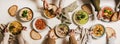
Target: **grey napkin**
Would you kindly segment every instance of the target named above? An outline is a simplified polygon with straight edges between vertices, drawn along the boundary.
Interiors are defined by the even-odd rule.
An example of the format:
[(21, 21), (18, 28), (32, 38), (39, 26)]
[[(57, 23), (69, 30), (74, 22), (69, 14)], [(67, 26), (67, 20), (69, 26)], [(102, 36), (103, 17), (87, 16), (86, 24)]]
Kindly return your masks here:
[(61, 20), (61, 22), (66, 24), (69, 25), (71, 24), (70, 18), (68, 12), (73, 12), (71, 11), (75, 10), (78, 6), (76, 1), (74, 2), (68, 6), (62, 9), (62, 13), (56, 17), (60, 20)]
[(13, 35), (10, 35), (9, 40), (8, 39), (9, 44), (19, 44), (18, 41), (17, 36)]
[(3, 34), (3, 30), (5, 25), (4, 24), (0, 24), (0, 43), (3, 39), (4, 35)]
[(72, 12), (74, 10), (78, 7), (77, 2), (78, 1), (76, 1), (72, 3), (66, 7), (64, 9), (65, 12)]
[(0, 43), (2, 41), (4, 36), (3, 35), (0, 30)]

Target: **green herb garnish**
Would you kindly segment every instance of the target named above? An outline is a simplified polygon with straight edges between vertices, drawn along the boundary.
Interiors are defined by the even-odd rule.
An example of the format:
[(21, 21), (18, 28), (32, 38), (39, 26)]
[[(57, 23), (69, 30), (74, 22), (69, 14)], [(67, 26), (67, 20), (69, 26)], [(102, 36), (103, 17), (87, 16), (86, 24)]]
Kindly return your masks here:
[(108, 11), (108, 14), (112, 14), (111, 10), (109, 13)]
[(105, 13), (111, 12), (108, 10), (104, 10)]
[(80, 20), (86, 17), (84, 16), (86, 15), (82, 14), (76, 17), (78, 18), (76, 19)]
[(28, 14), (27, 10), (24, 10), (22, 14), (22, 17), (27, 17), (27, 12)]
[(9, 28), (11, 32), (13, 28), (16, 28), (14, 26), (10, 26)]
[(111, 14), (113, 13), (109, 10), (104, 10), (105, 13)]

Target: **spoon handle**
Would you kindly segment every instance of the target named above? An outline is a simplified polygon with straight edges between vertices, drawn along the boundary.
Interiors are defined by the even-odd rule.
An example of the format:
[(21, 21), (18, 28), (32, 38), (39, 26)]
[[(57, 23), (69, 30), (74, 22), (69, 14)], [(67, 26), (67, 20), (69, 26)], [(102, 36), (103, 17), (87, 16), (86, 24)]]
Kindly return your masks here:
[(47, 25), (49, 29), (53, 29), (48, 25)]

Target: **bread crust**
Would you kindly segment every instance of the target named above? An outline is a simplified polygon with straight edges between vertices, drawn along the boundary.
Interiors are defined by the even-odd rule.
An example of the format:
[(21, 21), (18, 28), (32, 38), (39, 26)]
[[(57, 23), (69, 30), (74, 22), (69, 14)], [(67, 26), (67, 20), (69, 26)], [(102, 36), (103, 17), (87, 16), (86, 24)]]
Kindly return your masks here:
[(9, 15), (13, 17), (14, 16), (15, 16), (18, 9), (18, 6), (16, 5), (12, 5), (8, 10)]
[(34, 40), (38, 40), (42, 38), (42, 36), (37, 32), (33, 30), (30, 32), (30, 37)]

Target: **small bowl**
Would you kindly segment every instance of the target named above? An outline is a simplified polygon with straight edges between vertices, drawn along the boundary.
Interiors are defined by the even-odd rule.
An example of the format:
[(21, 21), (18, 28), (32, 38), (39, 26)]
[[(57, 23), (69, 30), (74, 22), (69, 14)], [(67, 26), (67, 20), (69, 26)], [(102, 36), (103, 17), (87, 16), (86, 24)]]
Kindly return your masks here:
[[(86, 13), (88, 12), (86, 12), (82, 10), (79, 10), (75, 12), (72, 17), (73, 22), (77, 25), (85, 25), (87, 23), (89, 19), (89, 15)], [(76, 20), (76, 16), (78, 12), (84, 12), (84, 14), (87, 14), (86, 17), (87, 18), (83, 18), (87, 21), (85, 23), (81, 23)], [(82, 18), (81, 20), (83, 20)], [(80, 21), (80, 20), (79, 19), (79, 21)]]
[[(68, 35), (69, 29), (68, 25), (64, 24), (60, 24), (56, 26), (55, 29), (55, 33), (57, 37), (62, 38), (66, 37)], [(60, 25), (63, 25), (67, 27), (68, 28), (67, 30), (68, 32), (64, 35), (66, 36), (64, 36), (57, 34), (60, 32), (56, 30), (58, 30)]]
[[(31, 8), (25, 7), (19, 10), (18, 12), (18, 17), (21, 21), (24, 21), (24, 22), (31, 21), (33, 19), (33, 11), (30, 9)], [(28, 17), (24, 17), (22, 15), (24, 10), (28, 10), (31, 11), (31, 16), (30, 19), (27, 19)], [(27, 13), (28, 14), (28, 13)], [(28, 16), (28, 15), (27, 16)], [(30, 15), (29, 15), (30, 16)]]
[[(40, 18), (38, 17), (34, 19), (32, 24), (32, 28), (33, 27), (35, 31), (40, 32), (41, 32), (46, 29), (47, 29), (47, 21), (43, 18)], [(38, 19), (40, 19), (44, 20), (45, 24), (46, 22), (45, 26), (46, 25), (44, 29), (40, 29), (42, 30), (36, 28), (35, 24)]]
[(95, 26), (99, 25), (102, 26), (103, 30), (103, 34), (102, 32), (101, 36), (96, 36), (93, 34), (91, 34), (93, 38), (97, 39), (98, 38), (102, 37), (105, 33), (105, 27), (104, 26), (100, 24), (97, 24), (91, 27), (92, 32), (93, 30), (95, 27)]
[[(7, 27), (8, 31), (11, 33), (9, 34), (16, 35), (20, 34), (24, 27), (22, 25), (19, 21), (12, 21), (14, 22), (10, 22)], [(17, 32), (10, 32), (14, 29), (11, 30), (9, 29), (11, 24), (12, 23), (15, 22), (19, 23), (20, 27), (21, 25), (20, 29), (21, 28), (19, 32), (17, 29)], [(17, 24), (15, 26), (19, 26)], [(15, 28), (16, 27), (14, 27), (14, 28)]]
[[(112, 8), (108, 6), (103, 7), (98, 13), (99, 17), (98, 19), (104, 22), (111, 22), (110, 19), (111, 20), (111, 16), (112, 17), (114, 12)], [(109, 18), (109, 19), (107, 17), (106, 20), (104, 16), (103, 18), (104, 11), (106, 8), (112, 11), (113, 12)]]
[[(44, 17), (49, 18), (47, 19), (53, 18), (57, 16), (56, 14), (50, 14), (49, 10), (47, 9), (52, 9), (54, 11), (53, 9), (55, 9), (55, 11), (56, 11), (58, 7), (56, 5), (52, 4), (49, 5), (53, 7), (46, 9), (43, 10)], [(48, 16), (49, 13), (50, 16)], [(54, 16), (51, 15), (56, 15)], [(54, 7), (56, 8), (53, 8)], [(47, 11), (49, 12), (46, 12)], [(50, 17), (51, 16), (53, 17)]]

